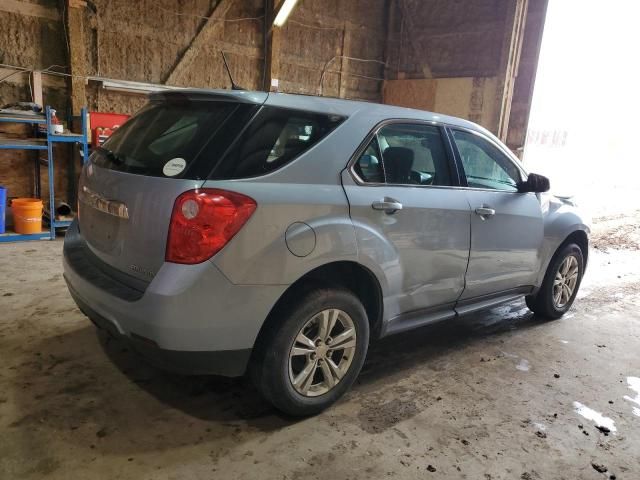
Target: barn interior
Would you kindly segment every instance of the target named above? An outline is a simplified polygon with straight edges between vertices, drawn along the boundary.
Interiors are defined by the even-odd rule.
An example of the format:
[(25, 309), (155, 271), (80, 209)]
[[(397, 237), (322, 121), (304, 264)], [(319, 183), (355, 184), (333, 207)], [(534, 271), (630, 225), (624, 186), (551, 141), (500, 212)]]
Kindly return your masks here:
[[(87, 155), (147, 102), (148, 93), (181, 88), (230, 89), (233, 82), (247, 90), (319, 96), (396, 105), (460, 117), (482, 125), (506, 144), (526, 165), (528, 131), (549, 0), (298, 0), (284, 23), (276, 25), (283, 0), (1, 0), (0, 5), (0, 109), (30, 102), (53, 109), (63, 129), (76, 137), (36, 149), (22, 148), (35, 136), (32, 123), (0, 123), (0, 185), (6, 193), (6, 230), (0, 240), (0, 478), (239, 478), (483, 478), (488, 479), (637, 478), (640, 473), (640, 361), (637, 354), (640, 335), (640, 206), (636, 197), (623, 209), (612, 208), (594, 217), (589, 268), (574, 308), (563, 319), (552, 322), (535, 317), (522, 301), (387, 339), (373, 346), (362, 373), (350, 393), (330, 410), (309, 419), (292, 419), (275, 411), (246, 380), (172, 375), (142, 362), (126, 346), (96, 330), (69, 297), (61, 272), (62, 238), (76, 212), (78, 178)], [(44, 224), (35, 239), (15, 233), (11, 198), (44, 198)]]

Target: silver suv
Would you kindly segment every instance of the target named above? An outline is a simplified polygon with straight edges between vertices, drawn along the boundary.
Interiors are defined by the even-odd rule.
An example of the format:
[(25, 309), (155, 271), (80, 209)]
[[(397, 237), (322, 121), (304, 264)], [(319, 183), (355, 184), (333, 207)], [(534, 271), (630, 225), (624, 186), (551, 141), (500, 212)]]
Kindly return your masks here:
[(280, 410), (297, 416), (316, 413), (333, 403), (351, 386), (362, 367), (371, 340), (507, 302), (524, 295), (529, 307), (540, 316), (560, 318), (573, 303), (587, 262), (589, 229), (571, 201), (550, 195), (548, 179), (525, 171), (510, 151), (486, 130), (468, 121), (422, 111), (336, 99), (259, 92), (190, 90), (151, 95), (149, 103), (92, 154), (79, 183), (79, 215), (64, 239), (64, 275), (76, 304), (97, 326), (130, 341), (137, 351), (165, 368), (185, 373), (239, 376), (249, 373), (262, 394)]

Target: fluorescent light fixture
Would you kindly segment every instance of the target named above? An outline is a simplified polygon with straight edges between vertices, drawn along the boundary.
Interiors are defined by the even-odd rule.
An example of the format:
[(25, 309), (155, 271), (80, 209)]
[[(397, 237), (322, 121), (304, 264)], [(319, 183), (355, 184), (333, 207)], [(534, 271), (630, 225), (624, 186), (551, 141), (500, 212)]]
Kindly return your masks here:
[(92, 80), (101, 81), (102, 87), (106, 90), (128, 93), (141, 94), (147, 94), (153, 92), (168, 90), (180, 89), (180, 87), (176, 87), (161, 85), (127, 81), (107, 79), (99, 79), (95, 76)]
[(273, 25), (278, 27), (282, 27), (286, 22), (290, 14), (296, 5), (299, 0), (284, 0), (284, 2), (280, 8), (274, 20)]

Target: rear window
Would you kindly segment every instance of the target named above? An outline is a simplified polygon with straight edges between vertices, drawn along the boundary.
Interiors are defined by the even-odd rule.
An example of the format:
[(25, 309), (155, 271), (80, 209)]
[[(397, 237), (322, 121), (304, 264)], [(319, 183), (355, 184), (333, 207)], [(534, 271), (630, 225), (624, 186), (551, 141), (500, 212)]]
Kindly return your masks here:
[(232, 142), (236, 134), (246, 123), (259, 106), (225, 101), (190, 101), (182, 98), (180, 101), (166, 101), (149, 103), (114, 133), (91, 157), (92, 162), (101, 167), (140, 175), (197, 179), (206, 178), (214, 165), (213, 160), (221, 157)]
[(154, 102), (147, 105), (115, 132), (91, 157), (91, 161), (98, 166), (118, 171), (149, 176), (197, 179), (234, 179), (258, 176), (276, 170), (294, 159), (317, 143), (343, 121), (343, 117), (296, 110), (223, 101), (181, 100)]
[(259, 112), (248, 127), (239, 137), (223, 160), (214, 170), (210, 178), (215, 179), (234, 179), (258, 176), (271, 172), (287, 164), (324, 138), (343, 121), (345, 117), (275, 107), (265, 106)]

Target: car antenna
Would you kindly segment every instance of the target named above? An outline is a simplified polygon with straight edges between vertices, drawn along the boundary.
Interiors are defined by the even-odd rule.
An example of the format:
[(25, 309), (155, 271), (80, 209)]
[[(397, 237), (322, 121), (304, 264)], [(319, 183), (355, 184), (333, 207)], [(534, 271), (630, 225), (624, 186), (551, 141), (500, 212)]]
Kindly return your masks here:
[(229, 77), (231, 84), (232, 90), (243, 90), (245, 89), (241, 87), (234, 82), (233, 78), (228, 65), (225, 54), (222, 50), (221, 52), (225, 68)]

